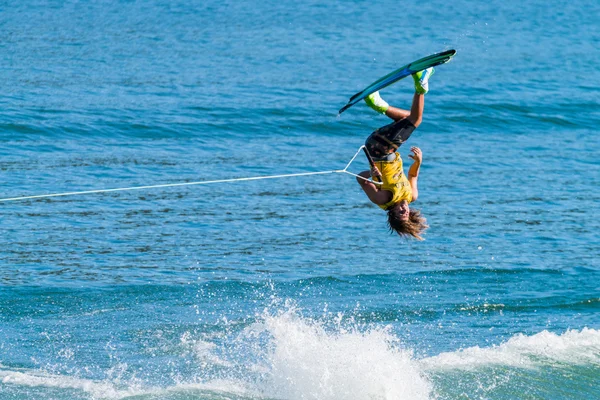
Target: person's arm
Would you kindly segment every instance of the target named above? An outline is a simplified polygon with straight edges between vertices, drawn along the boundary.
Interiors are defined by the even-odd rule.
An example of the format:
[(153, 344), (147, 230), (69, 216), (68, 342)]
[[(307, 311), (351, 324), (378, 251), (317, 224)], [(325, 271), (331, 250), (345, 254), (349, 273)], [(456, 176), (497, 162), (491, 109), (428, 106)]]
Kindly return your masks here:
[(385, 204), (391, 200), (392, 193), (386, 190), (381, 190), (379, 186), (370, 181), (366, 180), (373, 175), (381, 177), (379, 170), (375, 167), (370, 171), (364, 171), (358, 174), (358, 175), (366, 179), (356, 178), (358, 182), (362, 189), (368, 197), (373, 204), (381, 205)]
[(408, 180), (412, 190), (412, 201), (416, 201), (418, 197), (418, 185), (417, 185), (420, 168), (422, 161), (422, 151), (418, 147), (414, 146), (410, 150), (415, 154), (411, 154), (408, 156), (414, 160), (414, 161), (409, 170), (408, 175)]

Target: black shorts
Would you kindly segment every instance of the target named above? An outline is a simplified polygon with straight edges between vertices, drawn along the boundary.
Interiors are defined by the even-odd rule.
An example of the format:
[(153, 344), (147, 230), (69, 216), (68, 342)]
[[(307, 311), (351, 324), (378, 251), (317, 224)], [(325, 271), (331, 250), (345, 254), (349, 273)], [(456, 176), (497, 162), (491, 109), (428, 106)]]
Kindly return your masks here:
[(365, 143), (365, 147), (373, 159), (378, 160), (382, 160), (391, 152), (395, 152), (410, 136), (416, 128), (412, 122), (405, 118), (382, 127), (373, 132), (367, 139)]

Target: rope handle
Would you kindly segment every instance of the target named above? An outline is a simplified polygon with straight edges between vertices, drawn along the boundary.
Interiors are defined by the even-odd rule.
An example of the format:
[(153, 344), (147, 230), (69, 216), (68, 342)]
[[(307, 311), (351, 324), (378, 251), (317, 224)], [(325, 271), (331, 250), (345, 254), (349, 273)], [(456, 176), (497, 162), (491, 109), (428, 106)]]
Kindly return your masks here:
[(371, 156), (365, 146), (362, 147), (362, 148), (366, 156), (371, 167), (371, 168), (375, 167), (374, 161), (373, 160)]

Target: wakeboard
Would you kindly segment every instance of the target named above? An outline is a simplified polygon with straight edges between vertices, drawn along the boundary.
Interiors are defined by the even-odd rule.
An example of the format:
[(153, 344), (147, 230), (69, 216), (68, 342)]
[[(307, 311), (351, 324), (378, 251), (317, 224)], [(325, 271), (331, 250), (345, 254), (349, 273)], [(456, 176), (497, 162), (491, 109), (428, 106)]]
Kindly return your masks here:
[(448, 50), (443, 52), (437, 53), (420, 59), (410, 63), (392, 72), (377, 80), (361, 91), (352, 96), (346, 105), (339, 110), (339, 114), (340, 114), (352, 106), (365, 98), (371, 94), (384, 88), (400, 80), (417, 72), (446, 63), (451, 60), (456, 53), (456, 50)]

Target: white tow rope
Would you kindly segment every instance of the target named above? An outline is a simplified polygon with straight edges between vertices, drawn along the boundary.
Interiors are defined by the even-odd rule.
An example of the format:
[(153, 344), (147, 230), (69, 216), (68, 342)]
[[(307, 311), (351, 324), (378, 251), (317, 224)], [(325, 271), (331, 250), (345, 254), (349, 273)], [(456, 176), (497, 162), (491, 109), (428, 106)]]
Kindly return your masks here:
[[(363, 180), (370, 180), (366, 178), (353, 173), (347, 170), (363, 148), (365, 146), (361, 146), (356, 153), (348, 163), (344, 169), (340, 170), (334, 170), (276, 175), (237, 178), (191, 182), (151, 185), (118, 188), (67, 192), (15, 197), (0, 199), (0, 202), (4, 202), (24, 200), (50, 198), (57, 197), (104, 193), (124, 191), (142, 190), (149, 189), (188, 186), (235, 182), (260, 180), (269, 179), (285, 178), (316, 175), (321, 175), (337, 173), (343, 173), (351, 175)], [(377, 181), (372, 183), (380, 184)]]

